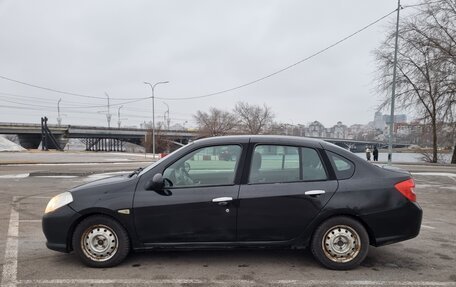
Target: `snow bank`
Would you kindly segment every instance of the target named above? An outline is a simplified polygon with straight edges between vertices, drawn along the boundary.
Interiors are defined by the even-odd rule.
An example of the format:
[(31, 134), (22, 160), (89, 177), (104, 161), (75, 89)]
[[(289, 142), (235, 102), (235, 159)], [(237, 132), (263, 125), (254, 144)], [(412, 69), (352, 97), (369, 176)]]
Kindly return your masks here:
[(2, 152), (9, 151), (7, 152), (15, 151), (19, 152), (22, 151), (26, 151), (26, 149), (25, 149), (19, 145), (1, 136), (0, 137), (0, 152), (4, 151)]

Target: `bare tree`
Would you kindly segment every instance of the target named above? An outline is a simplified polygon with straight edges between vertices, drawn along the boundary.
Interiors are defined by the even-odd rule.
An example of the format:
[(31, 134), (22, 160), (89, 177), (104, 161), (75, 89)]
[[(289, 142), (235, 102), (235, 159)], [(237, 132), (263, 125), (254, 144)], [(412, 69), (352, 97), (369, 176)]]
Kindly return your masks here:
[[(432, 2), (423, 2), (424, 8), (403, 20), (399, 32), (399, 42), (397, 66), (398, 70), (396, 85), (396, 98), (398, 105), (404, 109), (413, 110), (424, 119), (430, 122), (432, 129), (432, 140), (433, 144), (432, 162), (437, 162), (438, 132), (438, 124), (449, 119), (452, 112), (452, 104), (456, 92), (455, 79), (456, 60), (454, 58), (455, 53), (452, 41), (456, 38), (456, 30), (448, 27), (454, 27), (456, 15), (453, 2), (449, 0), (440, 0), (437, 5)], [(393, 53), (395, 32), (391, 32), (387, 35), (386, 39), (375, 52), (378, 68), (378, 79), (379, 89), (385, 92), (390, 91), (392, 83)], [(382, 105), (389, 104), (389, 93)], [(451, 25), (442, 26), (442, 22), (451, 22)]]
[(453, 0), (441, 0), (441, 1), (429, 3), (420, 11), (420, 15), (427, 21), (426, 29), (420, 30), (422, 36), (428, 40), (431, 46), (440, 52), (441, 61), (448, 63), (450, 76), (451, 78), (447, 86), (448, 94), (441, 109), (443, 110), (443, 120), (452, 125), (452, 133), (453, 153), (451, 163), (456, 164), (456, 120), (455, 122), (456, 113), (455, 109), (456, 105), (456, 81), (454, 73), (456, 69), (456, 2)]
[(220, 110), (212, 107), (207, 114), (207, 112), (198, 111), (194, 117), (197, 123), (200, 132), (202, 136), (219, 136), (226, 135), (233, 131), (237, 125), (237, 122), (235, 116), (229, 112)]
[[(157, 122), (155, 128), (155, 143), (156, 147), (155, 148), (157, 153), (168, 152), (169, 150), (169, 143), (165, 137), (164, 133), (163, 135), (164, 126), (162, 122)], [(143, 146), (145, 147), (146, 151), (151, 153), (153, 148), (152, 139), (153, 139), (152, 132), (152, 128), (148, 128), (146, 134), (145, 138), (143, 141)]]
[(255, 105), (251, 105), (247, 103), (243, 102), (238, 102), (234, 109), (234, 113), (239, 120), (239, 127), (240, 131), (245, 133), (252, 134), (259, 134), (264, 133), (267, 127), (273, 122), (274, 116), (270, 108), (264, 104), (263, 106)]

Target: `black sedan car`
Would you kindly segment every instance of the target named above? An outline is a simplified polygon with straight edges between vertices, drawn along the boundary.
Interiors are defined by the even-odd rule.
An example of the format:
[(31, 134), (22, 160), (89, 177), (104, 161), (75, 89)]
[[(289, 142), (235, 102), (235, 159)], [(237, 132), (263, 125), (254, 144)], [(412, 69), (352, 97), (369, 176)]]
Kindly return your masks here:
[[(407, 172), (378, 167), (337, 146), (318, 140), (294, 137), (272, 136), (230, 136), (197, 140), (144, 169), (139, 169), (131, 174), (103, 179), (71, 189), (52, 198), (47, 206), (42, 222), (48, 248), (63, 252), (74, 251), (85, 264), (94, 267), (109, 267), (119, 264), (130, 252), (161, 248), (191, 248), (262, 247), (309, 248), (318, 262), (331, 269), (350, 269), (360, 264), (367, 255), (369, 245), (379, 246), (417, 237), (421, 226), (422, 210), (416, 202), (413, 179)], [(227, 161), (219, 155), (227, 150), (231, 151), (231, 160)]]

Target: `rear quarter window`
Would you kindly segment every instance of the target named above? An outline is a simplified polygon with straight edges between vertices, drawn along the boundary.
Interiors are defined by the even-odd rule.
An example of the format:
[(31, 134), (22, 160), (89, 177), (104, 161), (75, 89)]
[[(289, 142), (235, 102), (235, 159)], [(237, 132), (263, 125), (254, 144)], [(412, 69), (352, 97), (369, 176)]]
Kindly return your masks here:
[(332, 165), (337, 178), (338, 179), (347, 179), (353, 176), (355, 169), (355, 167), (353, 163), (349, 160), (339, 155), (329, 151), (327, 151), (327, 153)]

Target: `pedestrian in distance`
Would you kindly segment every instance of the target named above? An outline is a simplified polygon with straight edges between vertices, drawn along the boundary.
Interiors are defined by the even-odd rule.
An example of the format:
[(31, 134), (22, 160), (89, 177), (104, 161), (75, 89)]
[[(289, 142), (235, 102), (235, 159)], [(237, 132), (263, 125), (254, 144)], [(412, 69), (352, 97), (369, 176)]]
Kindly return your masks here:
[(374, 161), (378, 161), (378, 154), (379, 152), (376, 146), (374, 146), (373, 153), (373, 159)]
[(371, 159), (371, 151), (368, 146), (366, 146), (366, 151), (365, 149), (366, 156), (366, 158), (369, 162)]

